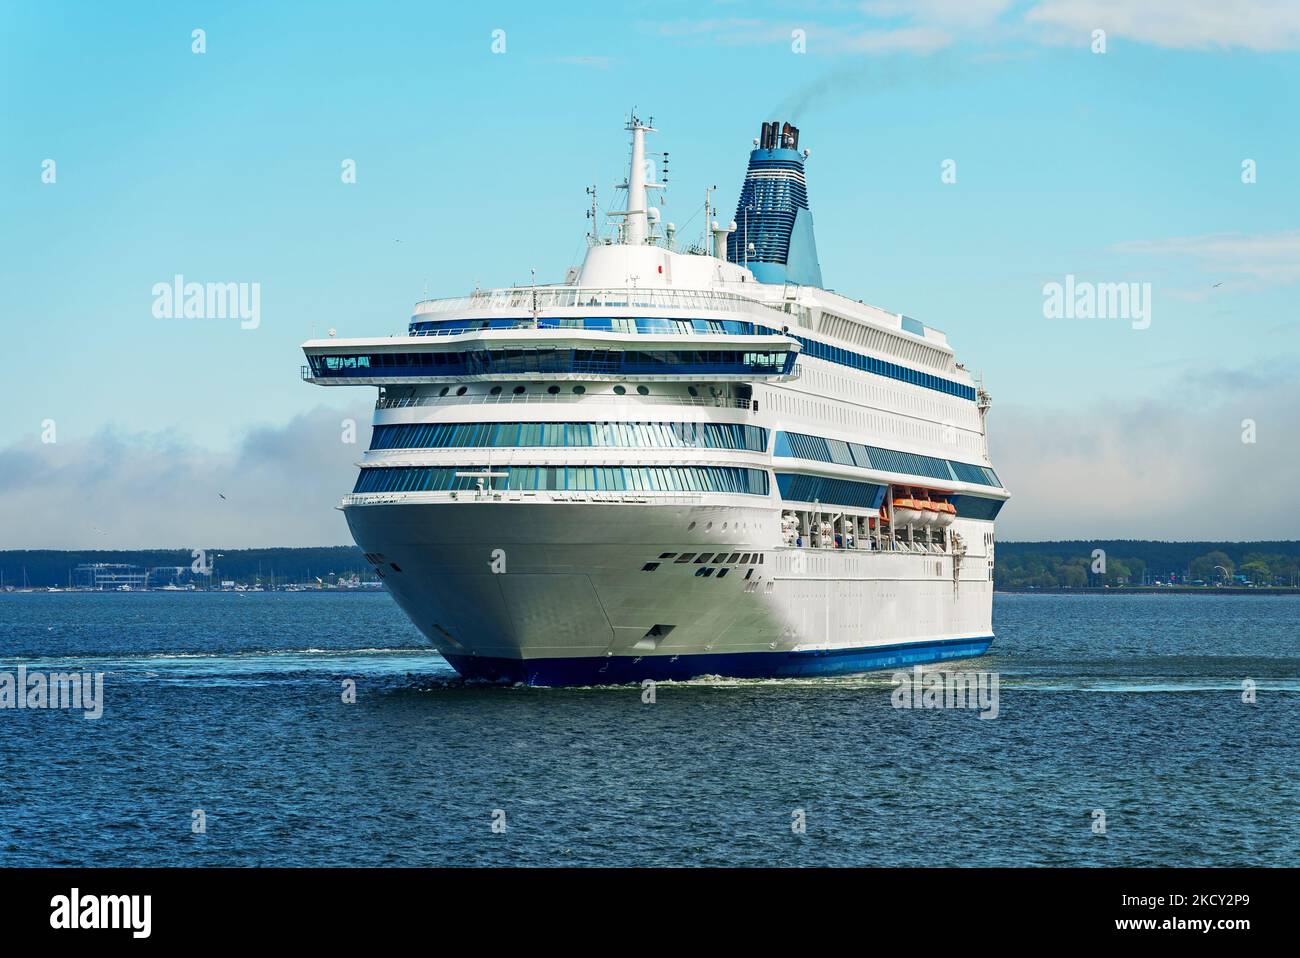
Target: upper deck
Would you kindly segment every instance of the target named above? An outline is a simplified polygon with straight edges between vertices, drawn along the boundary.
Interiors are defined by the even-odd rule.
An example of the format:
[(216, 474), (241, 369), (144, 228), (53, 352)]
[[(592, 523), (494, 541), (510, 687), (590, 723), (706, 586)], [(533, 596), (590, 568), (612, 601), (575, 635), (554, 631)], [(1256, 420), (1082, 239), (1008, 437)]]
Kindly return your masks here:
[[(596, 286), (568, 284), (481, 290), (467, 296), (427, 300), (417, 303), (408, 328), (411, 334), (427, 334), (445, 328), (444, 324), (534, 317), (623, 317), (658, 316), (747, 320), (772, 328), (797, 327), (843, 341), (844, 345), (862, 345), (888, 356), (917, 362), (934, 370), (958, 371), (954, 356), (945, 334), (912, 318), (848, 298), (829, 290), (792, 285), (775, 286), (745, 280), (718, 282), (699, 288), (674, 286), (662, 280), (650, 285)], [(646, 250), (651, 259), (669, 258), (669, 262), (708, 260), (719, 270), (727, 265), (711, 257), (678, 253), (651, 247)], [(679, 266), (662, 274), (651, 272), (654, 277), (688, 272)], [(599, 246), (588, 253), (588, 262), (599, 254)]]
[[(706, 224), (713, 237), (712, 254), (700, 246), (678, 249), (672, 224), (660, 235), (657, 212), (647, 202), (647, 191), (660, 188), (644, 180), (644, 136), (654, 131), (634, 118), (627, 127), (633, 134), (627, 209), (615, 237), (592, 236), (582, 264), (569, 270), (563, 283), (480, 290), (466, 296), (418, 302), (404, 337), (312, 341), (303, 345), (308, 361), (303, 378), (318, 384), (432, 383), (489, 377), (704, 378), (717, 381), (757, 379), (775, 383), (800, 376), (799, 356), (974, 402), (978, 399), (975, 380), (956, 359), (944, 333), (915, 320), (815, 286), (789, 282), (793, 278), (819, 277), (806, 201), (794, 202), (765, 179), (771, 170), (750, 168), (752, 203), (764, 208), (738, 235), (758, 237), (759, 243), (737, 242), (737, 225)], [(800, 180), (804, 159), (785, 143), (785, 162), (794, 163)], [(804, 268), (784, 262), (804, 256)]]

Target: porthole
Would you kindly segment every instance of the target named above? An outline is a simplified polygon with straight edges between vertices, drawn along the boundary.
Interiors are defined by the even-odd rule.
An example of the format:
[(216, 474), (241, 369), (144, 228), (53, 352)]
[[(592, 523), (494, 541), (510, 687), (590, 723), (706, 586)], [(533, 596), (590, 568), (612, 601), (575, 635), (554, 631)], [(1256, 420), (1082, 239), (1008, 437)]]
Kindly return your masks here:
[(449, 391), (449, 386), (443, 386), (439, 393), (440, 397), (446, 396)]
[(647, 387), (643, 385), (637, 387), (637, 393), (642, 396), (646, 396), (650, 393)]
[(552, 395), (557, 395), (560, 391), (560, 387), (556, 385), (551, 385), (553, 386), (548, 387), (547, 392)]
[(585, 393), (585, 387), (581, 385), (577, 385), (573, 387), (572, 391), (574, 394), (581, 395)]
[(518, 395), (524, 394), (527, 388), (523, 386), (516, 386), (513, 390), (513, 394)]
[(467, 391), (467, 386), (462, 386), (457, 389), (456, 396), (463, 396)]
[(621, 385), (617, 385), (613, 387), (613, 392), (617, 395), (623, 395), (626, 393), (626, 389)]
[(687, 531), (693, 531), (696, 527), (697, 523), (693, 521), (688, 524)]
[(694, 397), (698, 397), (698, 390), (693, 386), (688, 386), (688, 392), (690, 396)]
[(492, 395), (499, 395), (502, 391), (502, 386), (495, 386), (491, 388), (490, 393)]

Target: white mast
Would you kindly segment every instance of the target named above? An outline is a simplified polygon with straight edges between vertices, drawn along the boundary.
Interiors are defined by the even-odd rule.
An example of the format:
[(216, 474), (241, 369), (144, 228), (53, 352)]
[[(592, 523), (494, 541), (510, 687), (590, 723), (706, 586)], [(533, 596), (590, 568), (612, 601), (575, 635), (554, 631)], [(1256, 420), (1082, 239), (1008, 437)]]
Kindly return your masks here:
[(627, 184), (628, 198), (625, 216), (624, 243), (635, 246), (644, 245), (648, 234), (648, 189), (662, 189), (661, 184), (647, 184), (645, 177), (645, 133), (658, 132), (652, 127), (642, 123), (633, 113), (625, 129), (632, 133), (632, 154)]

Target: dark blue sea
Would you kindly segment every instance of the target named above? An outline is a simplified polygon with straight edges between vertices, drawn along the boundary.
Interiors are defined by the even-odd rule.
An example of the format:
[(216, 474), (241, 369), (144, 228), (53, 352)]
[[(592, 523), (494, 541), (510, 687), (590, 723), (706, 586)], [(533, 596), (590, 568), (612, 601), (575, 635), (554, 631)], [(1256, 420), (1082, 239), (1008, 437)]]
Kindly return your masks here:
[[(0, 594), (0, 669), (106, 672), (104, 715), (88, 722), (79, 711), (0, 710), (0, 865), (1295, 865), (1300, 844), (1300, 597), (997, 595), (994, 642), (989, 656), (943, 667), (990, 670), (1001, 676), (999, 716), (981, 721), (973, 710), (902, 710), (892, 707), (890, 673), (834, 679), (660, 683), (654, 704), (644, 704), (640, 687), (545, 689), (466, 685), (421, 638), (384, 594), (31, 594)], [(1254, 704), (1241, 701), (1246, 678), (1258, 686)], [(347, 679), (356, 682), (356, 704), (341, 701)], [(192, 832), (194, 810), (204, 810), (206, 833)], [(803, 835), (790, 828), (797, 808), (807, 817)], [(1094, 833), (1094, 809), (1105, 812), (1105, 834)], [(494, 810), (504, 811), (505, 832), (493, 832)]]

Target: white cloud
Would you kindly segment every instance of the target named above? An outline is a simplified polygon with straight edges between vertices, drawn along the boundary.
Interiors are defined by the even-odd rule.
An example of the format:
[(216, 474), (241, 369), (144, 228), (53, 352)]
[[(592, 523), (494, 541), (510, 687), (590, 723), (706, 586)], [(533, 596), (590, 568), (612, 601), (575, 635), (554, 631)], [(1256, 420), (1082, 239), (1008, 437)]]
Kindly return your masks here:
[(1227, 233), (1146, 241), (1129, 241), (1117, 244), (1112, 249), (1118, 252), (1191, 258), (1205, 273), (1246, 275), (1267, 285), (1289, 284), (1300, 280), (1300, 230), (1258, 234)]
[(680, 20), (657, 23), (653, 27), (660, 35), (678, 38), (694, 38), (723, 46), (790, 45), (793, 31), (800, 28), (806, 32), (810, 50), (840, 54), (909, 52), (930, 53), (951, 45), (953, 38), (950, 32), (927, 25), (908, 25), (868, 29), (823, 23), (796, 17), (788, 22), (751, 19)]
[(1085, 44), (1093, 29), (1105, 29), (1110, 40), (1119, 37), (1159, 47), (1189, 49), (1242, 48), (1258, 51), (1294, 50), (1300, 47), (1300, 3), (1292, 0), (1088, 0), (1046, 0), (1026, 12), (1026, 21), (1045, 28), (1052, 40)]
[(868, 16), (882, 18), (907, 17), (920, 22), (950, 24), (956, 26), (977, 26), (992, 23), (1012, 6), (1012, 0), (869, 0), (860, 6)]
[(836, 33), (830, 35), (828, 47), (832, 51), (850, 53), (890, 53), (897, 52), (930, 53), (946, 48), (953, 43), (953, 36), (947, 31), (927, 26), (912, 26), (895, 29)]
[(849, 18), (838, 14), (834, 20), (815, 10), (786, 22), (762, 18), (685, 19), (651, 24), (650, 28), (665, 36), (698, 38), (721, 45), (765, 45), (789, 42), (791, 28), (806, 29), (812, 49), (845, 55), (896, 52), (931, 53), (965, 40), (985, 46), (1035, 44), (1071, 44), (1087, 48), (1093, 30), (1104, 29), (1111, 41), (1119, 39), (1172, 49), (1281, 51), (1300, 49), (1300, 3), (1295, 0), (1048, 0), (1018, 4), (1008, 0), (865, 0)]

